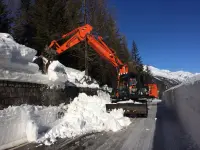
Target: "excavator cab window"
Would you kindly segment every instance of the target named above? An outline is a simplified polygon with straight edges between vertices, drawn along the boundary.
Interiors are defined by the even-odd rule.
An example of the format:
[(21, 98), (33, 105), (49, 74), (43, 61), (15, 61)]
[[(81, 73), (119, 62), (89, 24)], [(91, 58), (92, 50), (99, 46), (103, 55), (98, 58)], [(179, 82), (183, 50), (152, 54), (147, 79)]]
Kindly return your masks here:
[(120, 77), (118, 89), (119, 95), (119, 97), (124, 98), (128, 97), (128, 93), (129, 95), (128, 91), (129, 83), (128, 76), (124, 75)]
[(136, 78), (130, 78), (129, 80), (129, 84), (132, 85), (136, 85), (137, 83), (137, 82)]
[(138, 82), (137, 82), (136, 78), (130, 78), (129, 81), (129, 94), (132, 95), (136, 95), (137, 90), (137, 86), (136, 86)]

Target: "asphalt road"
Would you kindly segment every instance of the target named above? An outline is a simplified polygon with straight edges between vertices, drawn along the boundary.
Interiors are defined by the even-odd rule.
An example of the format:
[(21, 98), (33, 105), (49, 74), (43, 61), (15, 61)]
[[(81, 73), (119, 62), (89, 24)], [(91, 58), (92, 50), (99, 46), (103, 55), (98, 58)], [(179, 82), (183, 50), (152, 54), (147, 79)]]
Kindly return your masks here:
[(18, 148), (21, 150), (24, 149), (55, 149), (63, 149), (76, 150), (80, 149), (85, 150), (200, 150), (190, 137), (189, 135), (185, 133), (175, 114), (170, 110), (166, 108), (163, 104), (157, 105), (151, 105), (149, 110), (149, 114), (148, 118), (132, 118), (132, 124), (126, 128), (120, 131), (115, 133), (111, 132), (105, 133), (98, 133), (86, 136), (73, 141), (69, 142), (69, 139), (61, 139), (58, 143), (53, 145), (49, 147), (43, 146), (36, 147), (35, 145), (30, 146), (30, 145)]

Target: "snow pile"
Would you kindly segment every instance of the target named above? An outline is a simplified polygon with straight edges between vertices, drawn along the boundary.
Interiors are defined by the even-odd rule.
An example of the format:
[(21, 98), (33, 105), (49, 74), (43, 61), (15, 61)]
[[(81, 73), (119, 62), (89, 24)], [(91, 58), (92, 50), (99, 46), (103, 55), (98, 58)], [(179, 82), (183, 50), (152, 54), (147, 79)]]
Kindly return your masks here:
[(55, 142), (57, 138), (67, 138), (65, 137), (71, 138), (84, 134), (92, 132), (105, 131), (111, 131), (115, 132), (130, 124), (131, 122), (129, 118), (125, 117), (123, 117), (123, 110), (114, 110), (110, 113), (107, 113), (106, 110), (105, 104), (110, 103), (110, 96), (104, 93), (101, 93), (100, 92), (98, 96), (87, 96), (86, 94), (82, 93), (75, 99), (72, 103), (68, 105), (68, 109), (65, 114), (61, 123), (58, 125), (54, 127), (36, 142), (41, 142), (47, 145), (51, 145)]
[[(164, 70), (156, 68), (152, 66), (148, 66), (150, 70), (154, 76), (159, 77), (163, 77), (168, 79), (177, 80), (181, 82), (182, 82), (190, 78), (199, 74), (200, 74), (200, 73), (193, 73), (195, 74), (188, 72), (180, 71), (172, 72), (168, 70)], [(147, 67), (147, 66), (144, 66), (145, 71)]]
[(20, 106), (10, 106), (6, 109), (0, 110), (0, 135), (2, 135), (2, 138), (0, 138), (0, 149), (4, 149), (21, 144), (27, 142), (31, 142), (35, 141), (38, 137), (38, 133), (43, 132), (56, 125), (60, 123), (60, 117), (58, 116), (59, 112), (63, 112), (65, 108), (65, 106), (64, 105), (56, 106), (52, 106), (46, 107), (42, 106), (22, 105)]
[[(78, 70), (67, 67), (66, 67), (63, 65), (58, 61), (53, 61), (50, 65), (48, 69), (48, 74), (49, 80), (56, 82), (56, 81), (59, 82), (65, 83), (67, 81), (74, 84), (75, 85), (79, 87), (86, 87), (95, 88), (99, 88), (99, 86), (96, 81), (91, 79), (90, 77), (86, 76), (85, 76), (85, 72), (83, 70), (82, 72)], [(86, 82), (86, 77), (87, 79), (89, 79), (91, 83), (92, 84), (87, 84)]]
[(51, 81), (49, 80), (47, 75), (44, 75), (40, 73), (31, 74), (22, 72), (13, 71), (5, 69), (0, 69), (0, 79), (3, 80), (17, 81), (26, 82), (30, 82), (34, 83), (45, 84), (53, 85), (54, 84), (53, 81)]
[(38, 136), (38, 127), (36, 123), (34, 121), (30, 120), (27, 122), (26, 131), (27, 139), (29, 142), (33, 142), (37, 140)]
[[(0, 134), (4, 136), (0, 140), (0, 149), (3, 149), (18, 145), (27, 142), (36, 142), (43, 143), (47, 145), (53, 144), (58, 138), (66, 138), (64, 137), (72, 138), (84, 134), (93, 132), (104, 131), (111, 131), (115, 132), (127, 126), (131, 123), (130, 119), (126, 117), (123, 117), (123, 109), (115, 110), (107, 114), (105, 104), (110, 103), (110, 95), (103, 92), (99, 92), (97, 96), (88, 96), (82, 93), (72, 101), (72, 103), (68, 105), (52, 106), (47, 107), (43, 106), (22, 105), (20, 106), (11, 106), (6, 109), (0, 111)], [(39, 134), (46, 132), (43, 136)]]
[(23, 45), (21, 45), (17, 43), (13, 40), (12, 36), (6, 33), (0, 33), (0, 65), (1, 69), (0, 72), (3, 69), (7, 69), (7, 70), (20, 72), (33, 73), (37, 72), (39, 68), (36, 64), (31, 63), (32, 59), (36, 54), (36, 51)]

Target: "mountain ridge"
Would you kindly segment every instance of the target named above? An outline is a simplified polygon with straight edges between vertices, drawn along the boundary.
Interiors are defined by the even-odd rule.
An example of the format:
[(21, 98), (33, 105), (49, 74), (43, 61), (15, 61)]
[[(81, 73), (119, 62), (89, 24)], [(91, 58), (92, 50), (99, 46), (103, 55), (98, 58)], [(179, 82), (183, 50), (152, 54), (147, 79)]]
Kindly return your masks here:
[[(177, 81), (182, 82), (188, 79), (189, 78), (193, 77), (197, 75), (200, 75), (200, 73), (193, 73), (186, 71), (181, 71), (183, 70), (177, 71), (173, 71), (175, 72), (168, 70), (164, 69), (160, 69), (153, 66), (148, 66), (149, 69), (154, 77), (163, 78), (164, 78)], [(146, 70), (147, 66), (148, 65), (144, 65), (144, 69)]]

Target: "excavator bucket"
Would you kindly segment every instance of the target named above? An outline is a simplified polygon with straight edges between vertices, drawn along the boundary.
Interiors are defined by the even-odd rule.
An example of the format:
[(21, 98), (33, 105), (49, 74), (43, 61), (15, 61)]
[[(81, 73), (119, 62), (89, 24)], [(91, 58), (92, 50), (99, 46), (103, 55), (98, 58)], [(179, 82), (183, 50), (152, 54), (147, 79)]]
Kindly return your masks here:
[(42, 66), (38, 64), (39, 65), (41, 69), (39, 69), (43, 72), (42, 73), (46, 74), (49, 66), (52, 61), (58, 59), (56, 58), (57, 56), (56, 51), (53, 49), (46, 47), (42, 53), (40, 57), (41, 59), (42, 57), (43, 62)]
[(55, 50), (51, 48), (48, 48), (47, 45), (42, 53), (42, 56), (46, 58), (46, 59), (50, 61), (55, 60), (57, 55), (56, 50)]
[(143, 117), (147, 117), (148, 115), (148, 107), (147, 102), (145, 103), (137, 103), (139, 104), (131, 103), (118, 103), (106, 104), (106, 108), (107, 112), (109, 112), (115, 109), (123, 109), (124, 111), (124, 115), (127, 116), (132, 116)]

